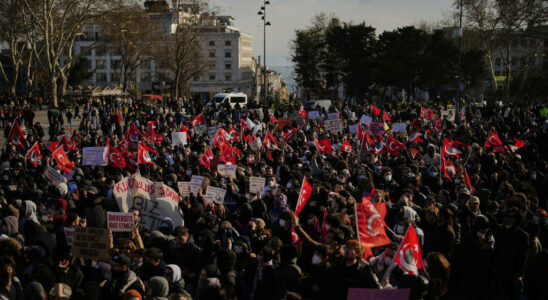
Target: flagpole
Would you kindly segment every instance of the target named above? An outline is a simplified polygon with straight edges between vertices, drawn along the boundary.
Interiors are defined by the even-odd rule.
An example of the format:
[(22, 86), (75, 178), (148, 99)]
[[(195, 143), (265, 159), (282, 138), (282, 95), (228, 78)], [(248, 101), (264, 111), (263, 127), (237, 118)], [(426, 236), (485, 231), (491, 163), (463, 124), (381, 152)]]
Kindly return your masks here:
[(304, 187), (304, 182), (306, 178), (306, 176), (303, 176), (303, 180), (302, 181), (300, 190), (298, 198), (296, 205), (295, 213), (297, 214), (297, 210), (299, 206), (299, 201), (302, 193), (303, 185)]
[[(357, 206), (356, 201), (354, 201), (354, 205), (355, 221), (356, 230), (357, 238), (358, 242), (360, 246), (361, 249), (361, 246), (362, 248), (359, 234), (358, 217), (357, 210)], [(362, 259), (363, 257), (363, 252), (362, 254)]]

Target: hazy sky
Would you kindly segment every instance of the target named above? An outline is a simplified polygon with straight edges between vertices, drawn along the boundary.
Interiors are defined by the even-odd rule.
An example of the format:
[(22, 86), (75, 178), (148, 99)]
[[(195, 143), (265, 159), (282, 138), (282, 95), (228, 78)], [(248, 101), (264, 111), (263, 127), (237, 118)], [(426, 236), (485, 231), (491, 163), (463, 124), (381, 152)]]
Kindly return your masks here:
[[(311, 22), (312, 17), (322, 12), (329, 14), (333, 13), (343, 22), (365, 23), (371, 25), (377, 29), (377, 33), (406, 25), (413, 25), (422, 20), (432, 21), (438, 19), (442, 14), (450, 9), (453, 0), (270, 0), (271, 4), (267, 8), (267, 18), (272, 24), (267, 30), (267, 65), (280, 66), (291, 65), (291, 55), (289, 45), (294, 36), (295, 30), (307, 27)], [(235, 19), (235, 26), (240, 28), (242, 32), (253, 35), (253, 55), (256, 57), (263, 54), (263, 37), (262, 20), (257, 13), (262, 5), (263, 0), (210, 0), (210, 3), (219, 7), (223, 15), (232, 15)]]

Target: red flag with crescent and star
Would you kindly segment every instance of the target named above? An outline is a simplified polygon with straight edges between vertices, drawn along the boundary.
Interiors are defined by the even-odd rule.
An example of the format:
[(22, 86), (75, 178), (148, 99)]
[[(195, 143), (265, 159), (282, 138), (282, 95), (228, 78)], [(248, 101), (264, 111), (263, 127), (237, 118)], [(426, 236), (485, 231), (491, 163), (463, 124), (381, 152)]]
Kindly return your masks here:
[(295, 215), (298, 216), (298, 215), (301, 211), (310, 197), (313, 189), (306, 179), (306, 177), (304, 177), (299, 195), (295, 212)]
[(36, 142), (29, 150), (27, 154), (28, 157), (31, 163), (36, 167), (41, 162), (42, 158), (38, 144), (38, 142)]
[(404, 146), (402, 142), (400, 142), (392, 137), (393, 136), (388, 136), (385, 146), (385, 151), (394, 156), (397, 156), (399, 152), (400, 151), (404, 149)]
[(70, 173), (74, 167), (74, 163), (70, 161), (69, 160), (62, 146), (59, 146), (52, 154), (52, 156), (56, 161), (60, 170)]
[(381, 111), (381, 110), (374, 105), (371, 105), (370, 108), (371, 114), (376, 115), (376, 116), (380, 115)]
[(356, 203), (356, 214), (359, 237), (360, 244), (362, 248), (370, 248), (377, 247), (389, 244), (390, 240), (386, 234), (384, 227), (384, 220), (386, 213), (386, 208), (385, 203), (372, 203), (372, 199), (375, 191), (374, 187), (371, 192), (363, 197), (361, 203)]
[(138, 143), (138, 164), (152, 164), (152, 159), (150, 155), (151, 152), (155, 154), (159, 154), (151, 148), (142, 143)]
[(427, 120), (432, 120), (434, 115), (432, 111), (426, 108), (422, 107), (421, 108), (420, 117)]
[(202, 125), (203, 123), (203, 114), (199, 114), (199, 115), (195, 117), (195, 118), (191, 120), (190, 124), (191, 126), (195, 126)]
[(342, 146), (341, 150), (344, 152), (351, 153), (352, 151), (352, 147), (350, 143), (345, 138), (345, 140)]
[(120, 167), (122, 168), (126, 166), (126, 162), (124, 158), (120, 152), (114, 147), (108, 146), (108, 150), (107, 154), (108, 158), (108, 166), (115, 167)]
[(503, 145), (503, 144), (496, 133), (492, 132), (488, 135), (488, 136), (485, 142), (484, 147), (488, 148), (491, 147), (502, 147)]
[(395, 254), (394, 263), (398, 265), (405, 271), (413, 275), (418, 274), (418, 269), (424, 269), (420, 245), (416, 232), (413, 226), (409, 225), (407, 232), (398, 249)]
[(23, 143), (25, 141), (25, 137), (22, 132), (17, 121), (15, 121), (9, 133), (8, 138), (8, 143), (10, 143), (17, 147), (18, 149), (22, 150), (26, 149)]

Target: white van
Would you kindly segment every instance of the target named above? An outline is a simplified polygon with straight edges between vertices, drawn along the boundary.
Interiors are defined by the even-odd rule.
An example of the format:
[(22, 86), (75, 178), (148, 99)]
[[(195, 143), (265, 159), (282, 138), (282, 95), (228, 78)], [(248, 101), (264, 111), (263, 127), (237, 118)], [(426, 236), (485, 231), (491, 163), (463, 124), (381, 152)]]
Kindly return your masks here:
[(229, 104), (232, 109), (237, 105), (235, 104), (239, 104), (240, 108), (246, 107), (247, 103), (247, 95), (244, 93), (221, 93), (217, 94), (212, 98), (211, 105), (215, 104), (215, 107), (223, 106), (227, 104)]
[(318, 106), (325, 109), (328, 112), (332, 105), (332, 101), (330, 100), (323, 99), (321, 100), (311, 100), (304, 102), (304, 107), (308, 110), (313, 110), (317, 109), (317, 105)]

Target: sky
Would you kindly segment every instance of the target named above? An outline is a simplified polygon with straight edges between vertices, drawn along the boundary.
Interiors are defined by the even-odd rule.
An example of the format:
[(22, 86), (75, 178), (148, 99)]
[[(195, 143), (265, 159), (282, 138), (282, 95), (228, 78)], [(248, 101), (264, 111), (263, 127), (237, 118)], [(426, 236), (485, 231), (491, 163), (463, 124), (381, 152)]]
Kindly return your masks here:
[[(267, 27), (267, 66), (292, 66), (290, 44), (297, 29), (303, 29), (309, 26), (314, 16), (322, 12), (328, 15), (333, 13), (342, 22), (359, 23), (363, 22), (376, 28), (378, 34), (385, 30), (392, 30), (399, 27), (409, 25), (415, 25), (421, 21), (434, 21), (438, 19), (451, 8), (453, 0), (270, 0), (271, 4), (267, 6), (267, 20), (273, 24)], [(253, 36), (253, 56), (263, 56), (263, 24), (261, 18), (257, 13), (262, 5), (264, 0), (210, 0), (210, 4), (219, 8), (222, 15), (232, 15), (235, 19), (235, 26), (243, 32)]]

